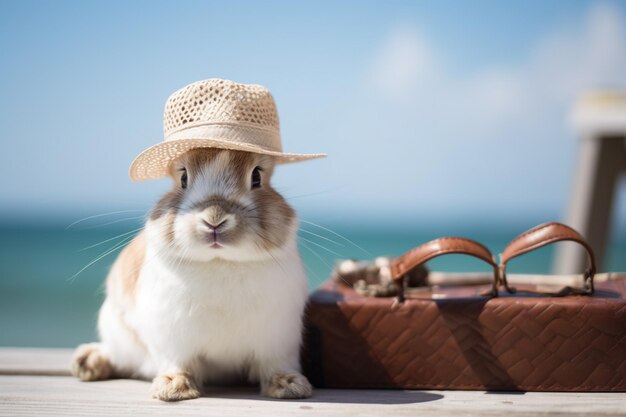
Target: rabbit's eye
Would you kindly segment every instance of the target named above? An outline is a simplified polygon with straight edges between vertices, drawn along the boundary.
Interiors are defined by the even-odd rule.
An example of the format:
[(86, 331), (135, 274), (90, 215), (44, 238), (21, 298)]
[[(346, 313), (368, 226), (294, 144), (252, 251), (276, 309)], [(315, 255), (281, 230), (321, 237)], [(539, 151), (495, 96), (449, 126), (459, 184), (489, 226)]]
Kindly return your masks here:
[(180, 182), (181, 180), (181, 187), (184, 189), (188, 188), (187, 187), (188, 178), (186, 169), (183, 168), (181, 177)]
[(252, 186), (250, 187), (253, 189), (262, 187), (261, 186), (261, 173), (262, 169), (259, 167), (255, 167), (253, 171), (252, 172), (251, 182)]

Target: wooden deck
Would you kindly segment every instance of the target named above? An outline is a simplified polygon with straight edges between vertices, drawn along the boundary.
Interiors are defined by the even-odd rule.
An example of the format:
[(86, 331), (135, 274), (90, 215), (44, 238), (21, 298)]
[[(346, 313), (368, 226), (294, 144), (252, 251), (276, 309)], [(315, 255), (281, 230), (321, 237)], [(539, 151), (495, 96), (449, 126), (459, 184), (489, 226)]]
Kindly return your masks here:
[(403, 391), (381, 390), (343, 390), (317, 389), (313, 398), (305, 400), (278, 401), (260, 397), (254, 388), (209, 388), (203, 398), (177, 403), (165, 403), (149, 398), (150, 384), (143, 381), (123, 380), (83, 383), (69, 376), (68, 365), (72, 351), (64, 349), (22, 349), (0, 348), (0, 416), (29, 416), (46, 415), (67, 417), (76, 415), (103, 416), (115, 415), (152, 416), (166, 415), (189, 416), (241, 416), (249, 412), (262, 416), (318, 416), (430, 416), (480, 416), (573, 415), (626, 416), (626, 393), (499, 393), (476, 391)]

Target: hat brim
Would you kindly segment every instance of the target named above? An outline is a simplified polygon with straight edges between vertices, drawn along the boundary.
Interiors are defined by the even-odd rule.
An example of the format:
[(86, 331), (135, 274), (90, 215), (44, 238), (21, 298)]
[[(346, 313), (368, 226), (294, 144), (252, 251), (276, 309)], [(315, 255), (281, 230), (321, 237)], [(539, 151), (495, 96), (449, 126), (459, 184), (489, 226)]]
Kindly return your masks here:
[(320, 158), (327, 156), (326, 154), (301, 154), (285, 153), (269, 150), (255, 145), (243, 143), (237, 143), (216, 139), (180, 139), (158, 143), (145, 150), (134, 159), (129, 169), (129, 176), (134, 181), (138, 181), (161, 178), (169, 175), (169, 167), (172, 162), (179, 157), (190, 150), (198, 148), (214, 148), (249, 152), (274, 156), (279, 164), (297, 162)]

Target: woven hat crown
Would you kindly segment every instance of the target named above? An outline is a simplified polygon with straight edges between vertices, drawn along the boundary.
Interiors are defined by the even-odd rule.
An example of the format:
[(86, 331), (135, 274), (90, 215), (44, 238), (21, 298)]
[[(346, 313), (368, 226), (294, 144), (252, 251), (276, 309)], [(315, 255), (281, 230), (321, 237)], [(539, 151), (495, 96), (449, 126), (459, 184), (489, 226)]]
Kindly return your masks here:
[(278, 116), (274, 99), (267, 89), (259, 85), (246, 85), (220, 79), (208, 79), (191, 84), (173, 93), (167, 100), (164, 111), (164, 134), (166, 138), (177, 131), (199, 125), (216, 124), (227, 124), (234, 123), (251, 127), (270, 129), (278, 132), (279, 128)]
[(323, 154), (300, 154), (283, 152), (279, 129), (279, 123), (276, 106), (273, 97), (267, 89), (259, 85), (248, 85), (220, 79), (207, 79), (190, 84), (175, 92), (167, 99), (163, 117), (164, 141), (150, 147), (139, 154), (131, 164), (129, 174), (132, 180), (143, 180), (167, 176), (172, 163), (186, 152), (198, 148), (214, 148), (272, 155), (277, 163), (297, 162), (327, 156)]

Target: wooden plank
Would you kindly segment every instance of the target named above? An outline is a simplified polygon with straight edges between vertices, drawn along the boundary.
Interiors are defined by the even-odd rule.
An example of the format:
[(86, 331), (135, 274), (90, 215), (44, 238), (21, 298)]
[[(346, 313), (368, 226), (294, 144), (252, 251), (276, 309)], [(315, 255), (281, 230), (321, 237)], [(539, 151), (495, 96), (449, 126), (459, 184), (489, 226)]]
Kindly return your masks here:
[[(574, 168), (574, 180), (566, 219), (566, 223), (578, 230), (594, 250), (599, 271), (605, 269), (606, 247), (608, 242), (617, 182), (626, 169), (626, 94), (622, 91), (591, 91), (585, 94), (577, 101), (572, 114), (572, 122), (580, 138), (577, 163)], [(554, 271), (559, 274), (581, 272), (586, 266), (586, 256), (583, 250), (575, 245), (559, 245), (556, 249)]]
[(70, 363), (73, 349), (51, 349), (29, 348), (0, 348), (0, 375), (43, 375), (70, 376)]
[(626, 415), (626, 393), (493, 393), (481, 391), (411, 391), (389, 390), (342, 390), (316, 389), (313, 398), (305, 400), (273, 400), (259, 396), (257, 388), (249, 387), (206, 388), (203, 398), (177, 403), (164, 403), (150, 398), (150, 383), (145, 381), (119, 380), (85, 383), (66, 375), (72, 350), (66, 349), (30, 349), (0, 348), (0, 416), (21, 416), (44, 415), (69, 417), (89, 415), (94, 416), (132, 415), (141, 416), (178, 415), (182, 416), (217, 415), (221, 417), (240, 416), (251, 411), (260, 416), (294, 415), (363, 416), (440, 416), (451, 415), (478, 416), (496, 416), (509, 415), (513, 417), (532, 415), (605, 416)]
[[(601, 132), (585, 138), (581, 141), (579, 159), (576, 171), (576, 177), (572, 190), (572, 195), (566, 219), (566, 223), (580, 232), (594, 250), (598, 269), (605, 270), (606, 248), (609, 242), (609, 235), (610, 225), (616, 192), (617, 181), (626, 168), (626, 132), (608, 134)], [(559, 274), (566, 274), (579, 272), (585, 269), (587, 261), (586, 253), (579, 247), (574, 245), (558, 245), (555, 260), (555, 272)]]
[(250, 411), (259, 416), (293, 415), (298, 416), (324, 415), (331, 416), (419, 416), (423, 417), (449, 415), (486, 416), (569, 415), (574, 416), (609, 415), (623, 415), (626, 408), (625, 394), (611, 393), (578, 394), (574, 393), (489, 393), (478, 391), (405, 391), (383, 390), (337, 390), (317, 389), (313, 398), (305, 400), (273, 400), (260, 397), (255, 388), (231, 388), (209, 389), (202, 398), (176, 403), (166, 403), (150, 399), (150, 383), (141, 381), (119, 380), (85, 383), (70, 377), (21, 376), (0, 376), (0, 416), (20, 416), (43, 415), (71, 417), (89, 415), (93, 417), (119, 415), (148, 416), (172, 415), (183, 416), (217, 415), (222, 417), (241, 416)]

